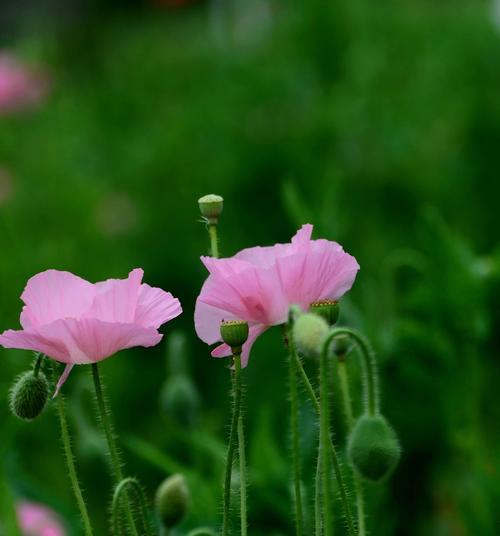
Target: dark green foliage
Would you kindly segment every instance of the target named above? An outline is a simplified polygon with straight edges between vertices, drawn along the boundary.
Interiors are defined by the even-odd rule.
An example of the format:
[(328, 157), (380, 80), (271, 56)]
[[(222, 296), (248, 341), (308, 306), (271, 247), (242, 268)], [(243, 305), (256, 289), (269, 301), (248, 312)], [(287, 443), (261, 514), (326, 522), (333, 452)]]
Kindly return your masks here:
[(363, 415), (355, 424), (348, 441), (348, 446), (347, 450), (350, 462), (357, 473), (363, 478), (372, 482), (379, 482), (390, 474), (396, 466), (400, 458), (401, 450), (396, 434), (385, 418), (380, 415), (375, 416)]
[(19, 376), (12, 387), (10, 393), (10, 407), (12, 412), (19, 418), (27, 421), (31, 421), (40, 415), (46, 406), (49, 386), (46, 378), (44, 374), (40, 372), (36, 376), (33, 371), (28, 371)]

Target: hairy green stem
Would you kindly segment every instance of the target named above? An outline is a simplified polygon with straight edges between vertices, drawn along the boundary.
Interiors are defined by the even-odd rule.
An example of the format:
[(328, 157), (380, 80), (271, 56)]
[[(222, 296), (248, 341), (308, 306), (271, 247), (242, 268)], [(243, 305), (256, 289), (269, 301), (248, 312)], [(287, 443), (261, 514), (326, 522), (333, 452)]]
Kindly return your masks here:
[[(57, 412), (59, 421), (64, 452), (69, 477), (75, 498), (79, 509), (82, 522), (86, 536), (93, 536), (93, 531), (86, 505), (79, 482), (73, 453), (71, 443), (71, 438), (65, 412), (65, 403), (63, 394), (59, 393), (55, 399)], [(54, 364), (50, 368), (51, 383), (56, 383)]]
[(319, 450), (317, 459), (315, 479), (315, 498), (314, 503), (315, 525), (315, 536), (321, 536), (322, 532), (321, 495), (321, 478), (322, 470), (321, 453)]
[(320, 385), (320, 428), (319, 455), (322, 462), (320, 483), (316, 483), (317, 487), (321, 483), (323, 502), (324, 536), (330, 536), (332, 533), (333, 522), (330, 492), (330, 479), (331, 473), (330, 456), (328, 456), (330, 440), (330, 422), (329, 399), (329, 388), (328, 365), (327, 352), (322, 352), (320, 358), (319, 387)]
[[(110, 410), (108, 406), (103, 392), (102, 383), (97, 362), (92, 364), (92, 374), (99, 413), (100, 421), (106, 437), (113, 475), (115, 482), (117, 486), (124, 478), (118, 449), (110, 417)], [(130, 529), (133, 535), (137, 536), (137, 532), (132, 512), (130, 506), (130, 501), (127, 496), (125, 503), (125, 509), (126, 515)]]
[[(241, 536), (247, 536), (247, 495), (246, 463), (245, 442), (243, 415), (240, 408), (238, 419), (238, 440), (239, 454), (240, 476), (240, 510), (241, 532)], [(243, 390), (241, 386), (241, 359), (236, 359), (235, 363), (237, 380), (240, 384), (239, 388), (241, 392), (240, 399), (240, 406), (243, 406)]]
[[(350, 433), (354, 423), (353, 411), (347, 369), (345, 359), (338, 359), (337, 366), (337, 372), (338, 370), (340, 388), (346, 422), (347, 433)], [(359, 536), (365, 536), (366, 532), (364, 500), (362, 483), (357, 475), (353, 472), (354, 489), (356, 498), (357, 516), (357, 528)]]
[(235, 369), (233, 373), (232, 389), (233, 393), (232, 415), (228, 445), (226, 458), (225, 473), (223, 496), (223, 512), (222, 535), (225, 536), (229, 535), (230, 525), (230, 507), (232, 470), (234, 457), (234, 453), (237, 440), (236, 436), (241, 407), (241, 380), (240, 376), (241, 368), (241, 354), (235, 354), (234, 359)]
[[(356, 534), (347, 492), (338, 457), (333, 441), (330, 435), (328, 436), (329, 444), (329, 450), (331, 458), (333, 461), (333, 467), (339, 490), (339, 494), (347, 524), (349, 535), (352, 536)], [(302, 378), (311, 402), (318, 416), (320, 416), (321, 410), (319, 402), (309, 379), (298, 356), (296, 359), (297, 366)]]
[(290, 417), (292, 444), (293, 479), (294, 487), (295, 523), (295, 531), (297, 536), (303, 535), (303, 511), (301, 487), (300, 447), (299, 440), (299, 421), (298, 400), (297, 377), (297, 368), (296, 361), (298, 358), (291, 328), (291, 321), (289, 324), (284, 326), (284, 332), (286, 344), (288, 346), (289, 360)]
[(218, 259), (219, 255), (218, 241), (217, 232), (217, 224), (213, 223), (209, 223), (208, 226), (208, 231), (210, 239), (210, 242), (211, 256)]
[(328, 353), (329, 347), (335, 338), (346, 335), (353, 339), (359, 349), (363, 365), (363, 378), (364, 400), (365, 412), (371, 415), (377, 414), (379, 410), (378, 391), (376, 365), (374, 352), (369, 342), (365, 336), (355, 329), (344, 327), (337, 327), (332, 329), (324, 343), (324, 351)]
[(36, 359), (33, 371), (35, 377), (38, 377), (41, 365), (43, 361), (43, 355), (42, 353), (38, 353), (36, 356)]
[(139, 483), (135, 478), (127, 477), (120, 482), (116, 487), (114, 492), (112, 506), (112, 519), (113, 531), (115, 535), (119, 535), (123, 533), (121, 531), (119, 509), (120, 511), (120, 501), (124, 499), (126, 503), (129, 499), (128, 494), (129, 489), (134, 492), (138, 500), (139, 506), (139, 511), (144, 531), (144, 536), (153, 536), (148, 517), (147, 502), (142, 489)]

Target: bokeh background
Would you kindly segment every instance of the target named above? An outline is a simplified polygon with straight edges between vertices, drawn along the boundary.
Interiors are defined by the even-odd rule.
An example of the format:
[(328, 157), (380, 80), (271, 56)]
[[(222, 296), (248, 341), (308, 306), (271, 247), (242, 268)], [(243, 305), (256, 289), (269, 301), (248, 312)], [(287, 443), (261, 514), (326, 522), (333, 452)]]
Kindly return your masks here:
[[(226, 199), (219, 230), (222, 254), (231, 255), (243, 247), (288, 241), (302, 222), (314, 223), (316, 236), (339, 241), (362, 265), (353, 289), (342, 303), (342, 322), (363, 330), (372, 340), (379, 358), (383, 411), (399, 433), (404, 451), (400, 467), (383, 486), (367, 488), (369, 523), (373, 536), (484, 536), (500, 534), (499, 284), (500, 10), (494, 1), (311, 0), (109, 1), (3, 0), (0, 6), (0, 49), (23, 64), (42, 87), (29, 105), (0, 112), (0, 329), (17, 327), (24, 284), (32, 274), (50, 267), (69, 270), (93, 281), (124, 276), (134, 267), (144, 267), (146, 282), (172, 291), (183, 303), (184, 315), (164, 327), (165, 339), (157, 348), (128, 350), (102, 364), (128, 473), (139, 476), (151, 498), (165, 475), (184, 472), (191, 487), (193, 505), (178, 534), (203, 524), (216, 528), (220, 520), (220, 486), (229, 412), (227, 363), (210, 358), (208, 348), (195, 337), (192, 320), (195, 299), (206, 275), (198, 256), (208, 252), (207, 233), (198, 215), (197, 197), (216, 192)], [(292, 534), (286, 366), (278, 328), (258, 339), (245, 377), (248, 385), (247, 431), (250, 472), (250, 535)], [(56, 418), (51, 409), (33, 423), (20, 423), (7, 410), (7, 392), (15, 376), (31, 364), (29, 352), (0, 350), (0, 462), (3, 493), (48, 504), (62, 515), (70, 535), (80, 535), (77, 512), (66, 476)], [(98, 535), (106, 535), (110, 488), (103, 443), (93, 416), (89, 371), (79, 366), (64, 387), (79, 469)], [(316, 431), (313, 414), (304, 397), (302, 404), (302, 442), (305, 476), (313, 473)], [(336, 441), (342, 450), (346, 434), (337, 408), (335, 416)], [(349, 364), (358, 391), (357, 363), (354, 355)], [(305, 488), (312, 506), (311, 478), (305, 478)]]

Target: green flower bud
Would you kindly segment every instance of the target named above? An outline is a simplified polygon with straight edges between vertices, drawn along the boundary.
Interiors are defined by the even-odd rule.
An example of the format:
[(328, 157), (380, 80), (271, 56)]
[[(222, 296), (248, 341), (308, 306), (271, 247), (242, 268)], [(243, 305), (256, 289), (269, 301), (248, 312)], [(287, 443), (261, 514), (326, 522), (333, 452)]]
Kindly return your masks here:
[(183, 374), (174, 374), (167, 379), (164, 384), (160, 394), (160, 405), (163, 410), (177, 422), (184, 426), (189, 426), (194, 423), (200, 404), (199, 394), (195, 386), (189, 377)]
[(350, 462), (358, 474), (363, 478), (372, 482), (378, 482), (391, 473), (399, 461), (401, 453), (401, 448), (395, 432), (382, 415), (371, 416), (363, 415), (356, 423), (349, 438), (347, 451)]
[(29, 421), (41, 414), (46, 404), (48, 396), (49, 386), (45, 376), (41, 371), (36, 376), (33, 371), (28, 371), (19, 376), (10, 391), (10, 407), (12, 412), (21, 419)]
[(299, 350), (305, 357), (317, 357), (321, 352), (325, 338), (328, 336), (330, 329), (325, 319), (313, 313), (307, 313), (298, 317), (294, 324), (293, 333), (294, 339)]
[(223, 209), (223, 199), (220, 195), (210, 194), (202, 197), (198, 200), (198, 202), (201, 214), (210, 224), (216, 224), (221, 213)]
[(350, 340), (348, 336), (339, 336), (334, 339), (333, 346), (333, 351), (339, 360), (344, 360), (351, 349)]
[(155, 506), (156, 512), (162, 524), (166, 529), (170, 529), (179, 524), (186, 514), (190, 503), (190, 494), (184, 476), (180, 474), (174, 474), (166, 479), (157, 490), (155, 500)]
[(337, 321), (339, 317), (339, 305), (337, 301), (331, 300), (323, 300), (321, 301), (313, 302), (310, 306), (310, 312), (312, 312), (323, 317), (330, 326), (333, 326)]
[(248, 338), (249, 332), (249, 327), (247, 322), (239, 320), (231, 320), (229, 321), (223, 321), (220, 326), (221, 337), (224, 343), (231, 347), (233, 353), (240, 353), (242, 345), (245, 343)]

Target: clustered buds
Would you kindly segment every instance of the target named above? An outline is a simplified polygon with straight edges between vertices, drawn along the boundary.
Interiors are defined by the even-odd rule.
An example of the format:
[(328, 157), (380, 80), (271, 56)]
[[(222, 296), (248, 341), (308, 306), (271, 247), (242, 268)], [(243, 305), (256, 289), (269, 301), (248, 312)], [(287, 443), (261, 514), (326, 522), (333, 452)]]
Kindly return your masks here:
[(190, 494), (187, 484), (183, 475), (179, 474), (174, 474), (166, 479), (157, 490), (155, 500), (155, 506), (156, 512), (164, 528), (171, 529), (180, 523), (186, 514), (190, 503)]
[(220, 331), (221, 337), (224, 343), (231, 347), (233, 354), (241, 353), (243, 344), (247, 341), (249, 333), (249, 326), (247, 322), (239, 320), (231, 320), (229, 321), (223, 321), (220, 326)]
[(328, 335), (330, 329), (328, 324), (324, 318), (312, 313), (306, 313), (298, 317), (294, 324), (293, 336), (298, 349), (305, 357), (317, 357), (321, 352), (324, 341)]
[(47, 380), (44, 374), (40, 372), (36, 375), (32, 370), (21, 374), (12, 387), (10, 393), (10, 407), (12, 412), (21, 419), (29, 421), (34, 419), (41, 414), (47, 402), (49, 387)]
[(313, 302), (310, 306), (310, 311), (314, 313), (323, 317), (330, 326), (333, 326), (337, 321), (339, 317), (339, 305), (337, 301), (331, 300), (323, 300), (321, 301)]
[(372, 482), (378, 482), (391, 473), (398, 463), (401, 453), (401, 447), (393, 429), (381, 415), (362, 415), (355, 424), (349, 439), (347, 452), (351, 463), (356, 472), (363, 478)]
[(221, 214), (223, 210), (223, 199), (221, 196), (214, 194), (209, 194), (200, 198), (198, 201), (199, 206), (201, 215), (204, 217), (209, 224), (218, 224), (218, 219)]

